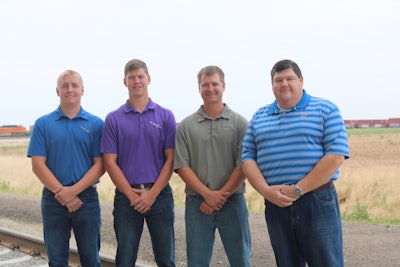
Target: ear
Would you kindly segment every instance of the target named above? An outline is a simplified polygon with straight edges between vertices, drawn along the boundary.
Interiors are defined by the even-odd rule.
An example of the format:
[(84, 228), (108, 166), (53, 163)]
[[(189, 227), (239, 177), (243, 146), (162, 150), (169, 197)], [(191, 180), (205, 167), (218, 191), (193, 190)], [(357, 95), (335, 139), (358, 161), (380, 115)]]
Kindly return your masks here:
[(83, 86), (82, 89), (81, 95), (84, 95), (84, 91), (85, 91)]
[(58, 88), (56, 86), (56, 92), (57, 96), (60, 96)]

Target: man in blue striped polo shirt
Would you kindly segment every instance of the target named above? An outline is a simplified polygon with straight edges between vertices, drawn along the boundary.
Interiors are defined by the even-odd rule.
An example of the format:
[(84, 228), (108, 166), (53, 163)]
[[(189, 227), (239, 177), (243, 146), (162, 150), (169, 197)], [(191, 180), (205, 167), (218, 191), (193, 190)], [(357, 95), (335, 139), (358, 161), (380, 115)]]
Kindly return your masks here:
[(265, 199), (265, 215), (270, 239), (278, 266), (316, 266), (344, 266), (341, 221), (338, 198), (333, 182), (338, 179), (339, 169), (344, 160), (349, 157), (348, 143), (345, 125), (339, 110), (336, 105), (327, 100), (310, 96), (303, 88), (303, 77), (297, 64), (290, 60), (283, 60), (276, 63), (271, 71), (272, 87), (276, 101), (257, 110), (250, 122), (243, 143), (243, 170), (250, 183)]

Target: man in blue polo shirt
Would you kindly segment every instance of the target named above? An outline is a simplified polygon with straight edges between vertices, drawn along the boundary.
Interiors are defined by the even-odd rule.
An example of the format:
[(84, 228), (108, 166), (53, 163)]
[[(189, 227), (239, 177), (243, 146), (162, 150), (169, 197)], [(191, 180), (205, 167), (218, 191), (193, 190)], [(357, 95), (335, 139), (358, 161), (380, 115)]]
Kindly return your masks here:
[(33, 128), (28, 149), (28, 157), (31, 157), (33, 171), (44, 185), (41, 204), (44, 238), (49, 266), (68, 266), (69, 246), (69, 240), (73, 229), (78, 248), (81, 266), (86, 267), (101, 266), (99, 254), (100, 246), (100, 207), (97, 190), (94, 186), (104, 173), (102, 155), (100, 151), (100, 142), (103, 124), (101, 119), (85, 111), (81, 106), (81, 97), (84, 93), (83, 81), (79, 73), (72, 70), (67, 70), (59, 75), (56, 91), (60, 99), (60, 104), (57, 110), (37, 119)]
[(126, 64), (125, 69), (124, 84), (128, 90), (129, 98), (124, 105), (108, 114), (105, 121), (101, 145), (101, 150), (104, 154), (104, 160), (106, 169), (116, 187), (114, 203), (114, 226), (117, 242), (116, 266), (134, 266), (137, 258), (139, 244), (145, 219), (151, 237), (155, 259), (158, 266), (175, 266), (174, 215), (174, 208), (172, 192), (169, 182), (172, 173), (175, 143), (176, 123), (173, 113), (153, 102), (148, 95), (148, 86), (151, 81), (147, 66), (142, 60), (134, 59)]
[(252, 185), (265, 199), (265, 213), (270, 239), (278, 266), (308, 266), (313, 267), (326, 266), (337, 267), (344, 266), (341, 221), (337, 193), (332, 182), (338, 179), (339, 169), (344, 160), (349, 157), (348, 141), (344, 122), (336, 105), (329, 101), (311, 96), (303, 89), (303, 77), (297, 64), (289, 60), (283, 60), (276, 63), (271, 71), (272, 87), (276, 101), (259, 109), (253, 116), (244, 139), (242, 156), (244, 173)]

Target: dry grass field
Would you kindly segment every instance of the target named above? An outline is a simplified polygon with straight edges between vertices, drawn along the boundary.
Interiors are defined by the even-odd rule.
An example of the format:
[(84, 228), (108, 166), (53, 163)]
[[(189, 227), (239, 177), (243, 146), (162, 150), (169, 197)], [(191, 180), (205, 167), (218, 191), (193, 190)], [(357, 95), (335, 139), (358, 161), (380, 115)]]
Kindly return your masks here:
[[(335, 183), (341, 203), (341, 210), (344, 220), (369, 221), (399, 224), (400, 220), (400, 128), (396, 129), (352, 129), (348, 131), (351, 156), (342, 166), (339, 180)], [(30, 159), (25, 156), (29, 139), (0, 139), (0, 187), (2, 191), (36, 195), (40, 195), (42, 186), (38, 179), (34, 176), (31, 170)], [(249, 184), (246, 195), (250, 211), (256, 213), (263, 213), (263, 200)], [(106, 173), (102, 178), (98, 188), (102, 200), (111, 201), (114, 193), (114, 186)], [(171, 182), (174, 192), (176, 206), (180, 207), (184, 206), (184, 185), (179, 177), (173, 175)]]

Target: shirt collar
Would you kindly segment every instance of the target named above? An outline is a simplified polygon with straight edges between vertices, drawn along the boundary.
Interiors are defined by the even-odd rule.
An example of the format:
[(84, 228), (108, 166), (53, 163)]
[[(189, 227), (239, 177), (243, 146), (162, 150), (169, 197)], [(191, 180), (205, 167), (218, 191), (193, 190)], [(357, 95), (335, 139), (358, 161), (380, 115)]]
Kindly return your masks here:
[[(224, 108), (220, 115), (215, 119), (218, 119), (220, 118), (229, 119), (231, 110), (228, 105), (224, 103)], [(204, 111), (202, 107), (204, 106), (200, 106), (200, 107), (197, 112), (197, 113), (199, 116), (198, 122), (203, 121), (207, 119), (211, 120), (211, 119)]]
[[(72, 119), (82, 118), (87, 120), (88, 118), (88, 114), (81, 106), (79, 113), (73, 118)], [(56, 120), (58, 120), (64, 117), (69, 119), (69, 117), (64, 114), (60, 106), (59, 105), (55, 113), (56, 115)]]
[(298, 103), (293, 107), (287, 110), (282, 110), (281, 107), (280, 109), (276, 100), (272, 103), (268, 111), (268, 113), (269, 115), (282, 113), (285, 112), (289, 112), (293, 111), (297, 109), (304, 109), (308, 104), (311, 98), (311, 96), (307, 94), (306, 90), (304, 88), (302, 97)]
[[(124, 105), (124, 112), (128, 113), (131, 112), (138, 112), (137, 110), (133, 108), (129, 102), (129, 98)], [(148, 111), (149, 110), (154, 110), (156, 108), (156, 104), (149, 98), (149, 101), (146, 107), (143, 111), (144, 112)]]

